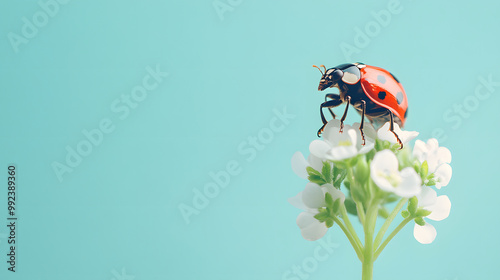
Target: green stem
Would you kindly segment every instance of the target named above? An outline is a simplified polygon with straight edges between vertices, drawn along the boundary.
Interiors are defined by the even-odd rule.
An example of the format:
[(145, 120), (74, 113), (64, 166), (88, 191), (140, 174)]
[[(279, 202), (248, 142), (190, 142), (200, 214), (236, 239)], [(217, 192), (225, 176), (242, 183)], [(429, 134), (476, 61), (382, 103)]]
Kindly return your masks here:
[(351, 234), (359, 248), (362, 248), (363, 246), (358, 236), (357, 235), (355, 230), (350, 221), (344, 204), (341, 204), (340, 210), (341, 212), (342, 218), (347, 228)]
[(356, 205), (357, 213), (359, 218), (362, 225), (364, 225), (365, 221), (365, 214), (363, 204), (360, 202), (355, 201)]
[(365, 238), (364, 257), (362, 263), (362, 280), (373, 280), (373, 264), (375, 260), (374, 254), (373, 239), (374, 231), (378, 214), (378, 202), (374, 200), (369, 203), (368, 209), (366, 213), (366, 217), (364, 227)]
[(332, 217), (335, 223), (337, 223), (344, 233), (350, 242), (356, 253), (361, 262), (362, 261), (363, 261), (362, 247), (359, 247), (355, 240), (353, 239), (352, 235), (349, 231), (344, 225), (341, 220), (340, 220), (336, 217)]
[(408, 200), (408, 198), (402, 198), (395, 207), (391, 213), (382, 226), (375, 239), (374, 246), (374, 248), (377, 248), (380, 244), (386, 232), (390, 225), (401, 209), (406, 203)]
[(401, 222), (394, 230), (386, 239), (380, 246), (376, 251), (374, 255), (374, 259), (378, 259), (377, 258), (382, 251), (395, 235), (409, 222), (415, 218), (410, 216)]
[[(364, 211), (362, 202), (354, 200), (359, 218), (362, 225), (364, 225), (365, 221), (365, 213)], [(355, 178), (352, 169), (348, 169), (347, 174), (348, 179), (351, 184), (351, 190), (354, 186), (355, 188)]]

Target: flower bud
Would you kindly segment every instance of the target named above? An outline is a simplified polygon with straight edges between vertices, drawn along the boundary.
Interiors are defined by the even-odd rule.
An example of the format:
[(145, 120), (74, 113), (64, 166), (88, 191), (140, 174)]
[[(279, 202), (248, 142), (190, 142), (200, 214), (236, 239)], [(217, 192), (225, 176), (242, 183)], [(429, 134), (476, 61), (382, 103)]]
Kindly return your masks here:
[(421, 166), (420, 172), (422, 180), (424, 181), (427, 177), (428, 173), (428, 165), (427, 161), (424, 161)]
[(367, 163), (365, 157), (361, 157), (357, 162), (354, 173), (356, 181), (357, 181), (362, 184), (363, 184), (366, 182), (370, 175), (369, 173), (370, 171)]
[(416, 214), (417, 209), (418, 205), (418, 201), (417, 197), (413, 197), (409, 199), (408, 208), (409, 213), (413, 216), (417, 215)]

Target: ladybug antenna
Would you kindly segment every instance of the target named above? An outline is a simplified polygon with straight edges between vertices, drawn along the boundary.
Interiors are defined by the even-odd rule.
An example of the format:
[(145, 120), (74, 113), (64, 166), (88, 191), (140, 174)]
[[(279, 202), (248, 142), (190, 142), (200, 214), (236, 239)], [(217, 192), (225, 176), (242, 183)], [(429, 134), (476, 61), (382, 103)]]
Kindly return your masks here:
[(324, 68), (324, 72), (326, 73), (326, 67), (323, 65), (321, 65), (319, 66)]
[[(324, 75), (323, 71), (318, 67), (319, 66), (314, 65), (312, 66), (316, 68), (321, 72), (322, 75)], [(324, 67), (324, 65), (320, 65), (320, 67)], [(325, 67), (325, 71), (326, 73), (326, 69)]]

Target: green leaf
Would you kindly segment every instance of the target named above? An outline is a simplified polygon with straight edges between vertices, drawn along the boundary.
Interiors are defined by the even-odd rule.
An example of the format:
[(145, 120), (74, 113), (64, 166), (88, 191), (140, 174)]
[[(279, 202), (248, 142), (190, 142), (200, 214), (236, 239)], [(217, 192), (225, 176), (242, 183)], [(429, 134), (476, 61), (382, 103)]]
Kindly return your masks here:
[(373, 149), (369, 151), (366, 155), (367, 160), (369, 161), (373, 159), (376, 153), (376, 151), (377, 150)]
[(309, 166), (305, 168), (307, 169), (306, 170), (309, 175), (316, 175), (320, 176), (321, 175), (320, 172)]
[(347, 211), (348, 213), (353, 215), (357, 215), (357, 211), (356, 204), (351, 198), (347, 198), (344, 203)]
[(404, 216), (402, 217), (406, 219), (407, 218), (410, 216), (410, 212), (406, 210), (403, 210), (401, 213), (402, 216)]
[(434, 179), (429, 179), (427, 183), (424, 185), (429, 186), (435, 186), (436, 182), (436, 180)]
[(321, 222), (325, 222), (326, 220), (330, 218), (330, 217), (329, 213), (325, 211), (326, 212), (321, 212), (317, 214), (314, 216), (317, 220)]
[(415, 197), (411, 197), (408, 204), (408, 210), (411, 215), (414, 216), (416, 215), (416, 213), (418, 205), (418, 199)]
[(426, 210), (422, 208), (417, 210), (415, 215), (419, 217), (424, 217), (429, 215), (433, 212), (431, 211)]
[[(334, 176), (334, 181), (333, 185), (339, 190), (342, 183), (345, 179), (347, 175), (347, 171), (342, 169), (340, 169), (338, 173), (335, 175)], [(347, 183), (347, 180), (346, 182), (343, 183)], [(346, 186), (347, 188), (347, 185)]]
[(396, 143), (395, 144), (391, 144), (390, 147), (391, 150), (396, 154), (398, 154), (400, 150), (401, 146), (400, 144)]
[(324, 178), (326, 182), (331, 184), (332, 182), (332, 167), (328, 161), (326, 161), (323, 163), (322, 172), (323, 178)]
[(330, 193), (326, 192), (325, 196), (325, 200), (327, 207), (333, 207), (334, 203), (332, 197)]
[(332, 219), (328, 219), (328, 221), (327, 219), (325, 223), (327, 227), (328, 228), (329, 228), (333, 226), (334, 222)]
[(420, 173), (421, 165), (419, 161), (415, 160), (413, 163), (413, 167), (417, 173)]
[(341, 204), (341, 199), (336, 199), (331, 208), (334, 215), (337, 215), (338, 211), (339, 213), (340, 202)]
[(427, 178), (428, 172), (428, 165), (427, 161), (424, 161), (421, 166), (420, 172), (421, 172), (420, 174), (423, 181)]
[(419, 218), (415, 218), (415, 223), (421, 226), (424, 226), (426, 224), (423, 218), (421, 217), (417, 217)]
[(321, 186), (322, 185), (328, 183), (324, 176), (318, 171), (309, 166), (306, 169), (309, 175), (308, 177), (309, 181), (317, 184)]
[(309, 175), (308, 179), (309, 179), (310, 182), (315, 183), (321, 186), (321, 185), (326, 184), (326, 181), (319, 175)]
[(349, 181), (347, 180), (345, 182), (344, 180), (344, 185), (349, 191), (350, 189), (350, 185), (351, 185)]
[(384, 142), (382, 140), (376, 139), (375, 146), (374, 146), (376, 151), (380, 151), (384, 149)]
[(399, 150), (400, 145), (398, 144), (393, 144), (388, 141), (384, 140), (376, 139), (375, 146), (376, 151), (381, 151), (386, 149), (390, 149), (394, 151), (397, 150), (395, 151)]

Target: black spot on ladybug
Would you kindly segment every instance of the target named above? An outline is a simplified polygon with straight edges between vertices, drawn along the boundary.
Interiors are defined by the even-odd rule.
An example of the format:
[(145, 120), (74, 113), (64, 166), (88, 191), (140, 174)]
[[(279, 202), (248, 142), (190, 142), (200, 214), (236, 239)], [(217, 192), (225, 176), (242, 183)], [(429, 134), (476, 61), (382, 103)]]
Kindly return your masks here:
[(391, 73), (390, 73), (392, 77), (397, 81), (395, 82), (401, 83), (399, 81), (396, 77), (396, 76)]
[(378, 75), (377, 78), (378, 81), (383, 84), (386, 82), (386, 78), (384, 76), (380, 75)]
[(386, 96), (386, 92), (382, 91), (381, 90), (378, 94), (378, 98), (382, 100), (384, 100)]
[(404, 116), (405, 120), (407, 118), (408, 110), (408, 108), (407, 108), (405, 113)]
[(402, 103), (403, 99), (403, 94), (402, 92), (398, 92), (396, 95), (398, 105), (400, 105)]

